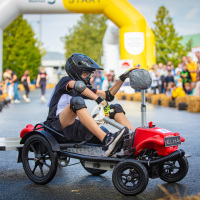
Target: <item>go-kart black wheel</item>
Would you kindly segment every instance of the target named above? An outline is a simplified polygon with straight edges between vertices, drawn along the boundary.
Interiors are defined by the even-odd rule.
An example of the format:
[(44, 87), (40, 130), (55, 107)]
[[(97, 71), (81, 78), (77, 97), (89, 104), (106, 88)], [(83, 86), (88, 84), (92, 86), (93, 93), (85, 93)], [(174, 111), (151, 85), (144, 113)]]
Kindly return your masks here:
[(167, 183), (172, 183), (177, 182), (184, 178), (186, 175), (187, 174), (189, 165), (187, 160), (184, 155), (183, 157), (175, 161), (169, 161), (164, 163), (160, 169), (160, 178), (164, 181), (169, 182)]
[(22, 161), (24, 170), (26, 174), (30, 180), (37, 184), (45, 184), (51, 181), (54, 177), (56, 173), (57, 169), (57, 152), (53, 152), (51, 147), (47, 140), (42, 136), (37, 134), (29, 137), (26, 141), (23, 148), (22, 153)]
[(81, 162), (80, 160), (81, 164), (85, 170), (95, 176), (98, 176), (105, 173), (106, 172), (108, 171), (106, 170), (102, 170), (98, 169), (90, 168), (85, 167), (85, 166), (84, 162), (86, 161), (81, 160)]
[(112, 175), (112, 180), (115, 187), (119, 192), (125, 195), (136, 195), (142, 192), (146, 187), (148, 183), (149, 178), (148, 173), (144, 165), (143, 165), (137, 161), (131, 160), (126, 160), (119, 163), (118, 164), (115, 168)]

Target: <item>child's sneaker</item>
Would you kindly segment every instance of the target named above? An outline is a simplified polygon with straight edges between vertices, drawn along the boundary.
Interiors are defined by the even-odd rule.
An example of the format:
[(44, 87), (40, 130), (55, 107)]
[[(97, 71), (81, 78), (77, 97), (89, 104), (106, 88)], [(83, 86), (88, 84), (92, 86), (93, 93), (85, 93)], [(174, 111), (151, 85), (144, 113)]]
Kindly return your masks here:
[(15, 98), (14, 103), (20, 103), (21, 101), (17, 99), (16, 100)]
[(117, 132), (113, 134), (110, 133), (105, 136), (107, 137), (105, 137), (103, 142), (105, 145), (106, 146), (102, 149), (105, 150), (105, 153), (107, 157), (114, 154), (118, 151), (119, 151), (119, 147), (121, 151), (121, 149), (124, 136), (126, 134), (130, 131), (129, 130), (127, 127), (124, 127), (124, 128)]
[(43, 102), (47, 102), (46, 101), (44, 97), (43, 95), (41, 98), (42, 103)]
[(26, 102), (30, 102), (31, 101), (28, 97), (26, 100)]
[(26, 97), (27, 99), (26, 95), (23, 95), (24, 102), (25, 100), (26, 102)]

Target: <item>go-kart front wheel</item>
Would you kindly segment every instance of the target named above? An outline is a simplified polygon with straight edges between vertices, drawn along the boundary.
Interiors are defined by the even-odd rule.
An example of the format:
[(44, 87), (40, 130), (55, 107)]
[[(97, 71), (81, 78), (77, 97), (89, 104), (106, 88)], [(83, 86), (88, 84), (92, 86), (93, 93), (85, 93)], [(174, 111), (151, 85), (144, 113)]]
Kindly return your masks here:
[(161, 166), (160, 171), (160, 178), (164, 181), (168, 182), (169, 183), (174, 183), (179, 181), (185, 177), (188, 171), (189, 165), (186, 157), (184, 155), (183, 157), (175, 161), (170, 161), (166, 162)]
[(52, 151), (52, 149), (50, 145), (46, 139), (42, 136), (36, 134), (29, 137), (26, 141), (22, 150), (22, 161), (24, 170), (26, 174), (30, 180), (37, 184), (45, 184), (51, 181), (54, 177), (56, 173), (57, 169), (57, 153)]
[(137, 161), (131, 160), (126, 160), (119, 163), (118, 164), (113, 171), (112, 178), (113, 183), (116, 189), (121, 193), (125, 195), (136, 195), (142, 192), (146, 187), (148, 183), (149, 178), (148, 173), (144, 165), (143, 165)]

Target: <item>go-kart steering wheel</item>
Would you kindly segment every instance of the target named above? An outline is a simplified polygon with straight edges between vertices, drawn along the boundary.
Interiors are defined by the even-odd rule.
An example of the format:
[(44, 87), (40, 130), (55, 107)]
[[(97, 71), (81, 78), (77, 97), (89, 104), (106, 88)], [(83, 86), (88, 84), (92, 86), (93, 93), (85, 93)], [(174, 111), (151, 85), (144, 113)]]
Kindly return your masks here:
[[(100, 105), (96, 105), (93, 109), (91, 113), (92, 116), (96, 122), (99, 126), (103, 125), (105, 123), (104, 119), (105, 115), (104, 111), (104, 107)], [(95, 112), (98, 110), (98, 113)]]

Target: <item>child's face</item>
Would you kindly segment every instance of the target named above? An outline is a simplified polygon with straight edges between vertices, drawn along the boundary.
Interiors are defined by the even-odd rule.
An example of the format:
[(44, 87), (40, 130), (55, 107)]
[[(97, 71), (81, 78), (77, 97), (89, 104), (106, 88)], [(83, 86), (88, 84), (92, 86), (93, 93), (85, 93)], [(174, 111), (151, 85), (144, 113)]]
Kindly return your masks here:
[(183, 67), (184, 72), (185, 71), (187, 70), (187, 66), (185, 64)]
[(188, 57), (188, 62), (191, 63), (192, 62), (192, 58), (190, 57)]
[(190, 85), (186, 85), (185, 88), (186, 90), (190, 90)]
[(172, 88), (170, 83), (167, 87), (168, 91), (169, 90)]
[(112, 80), (112, 76), (107, 76), (107, 80), (110, 81)]
[(88, 78), (86, 77), (91, 76), (91, 73), (89, 72), (83, 72), (81, 76), (83, 78)]
[(179, 78), (178, 80), (177, 78), (177, 82), (182, 82), (182, 78)]
[(184, 56), (183, 55), (182, 60), (185, 64), (187, 62), (187, 58), (188, 57)]
[(174, 90), (178, 87), (175, 86), (177, 85), (173, 86), (173, 90)]

